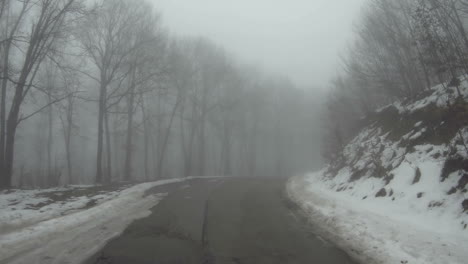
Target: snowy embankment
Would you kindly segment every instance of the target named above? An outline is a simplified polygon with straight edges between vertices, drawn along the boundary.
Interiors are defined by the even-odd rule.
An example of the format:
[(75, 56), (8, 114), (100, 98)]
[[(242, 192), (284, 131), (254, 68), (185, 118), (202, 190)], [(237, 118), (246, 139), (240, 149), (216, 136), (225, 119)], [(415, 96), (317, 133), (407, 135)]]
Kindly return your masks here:
[(363, 202), (344, 193), (331, 190), (318, 179), (320, 172), (303, 177), (297, 177), (290, 180), (288, 184), (288, 193), (291, 199), (295, 201), (308, 216), (318, 234), (333, 242), (344, 250), (352, 257), (361, 263), (370, 264), (399, 264), (403, 263), (414, 264), (442, 263), (447, 264), (465, 264), (468, 257), (468, 252), (465, 248), (468, 244), (468, 236), (450, 226), (454, 221), (437, 224), (437, 220), (433, 222), (428, 214), (412, 212), (409, 205), (407, 208), (395, 206), (390, 203), (381, 203), (371, 199)]
[[(58, 203), (52, 203), (38, 209), (30, 208), (38, 203), (48, 202), (48, 199), (37, 198), (37, 194), (52, 192), (67, 192), (71, 189), (57, 189), (44, 192), (36, 191), (20, 191), (0, 195), (0, 227), (5, 228), (0, 234), (0, 263), (80, 263), (100, 249), (110, 239), (120, 234), (134, 220), (148, 216), (150, 213), (149, 209), (156, 205), (165, 194), (143, 196), (146, 191), (157, 186), (184, 181), (180, 179), (174, 179), (136, 185), (130, 188), (76, 198)], [(15, 205), (11, 204), (12, 199), (18, 201)], [(11, 208), (16, 208), (16, 214), (12, 212)]]
[(324, 170), (308, 175), (291, 179), (287, 188), (289, 196), (302, 208), (321, 235), (333, 241), (362, 263), (406, 263), (413, 264), (468, 263), (468, 123), (468, 84), (465, 80), (460, 90), (463, 97), (457, 96), (458, 92), (453, 88), (435, 87), (430, 94), (414, 102), (408, 103), (398, 103), (382, 109), (367, 119), (362, 130)]
[(105, 189), (92, 186), (71, 186), (67, 187), (39, 190), (17, 190), (0, 192), (0, 234), (4, 234), (10, 232), (36, 224), (43, 221), (73, 213), (80, 210), (100, 204), (117, 197), (121, 190), (128, 188), (130, 186), (125, 186), (115, 187), (111, 189)]

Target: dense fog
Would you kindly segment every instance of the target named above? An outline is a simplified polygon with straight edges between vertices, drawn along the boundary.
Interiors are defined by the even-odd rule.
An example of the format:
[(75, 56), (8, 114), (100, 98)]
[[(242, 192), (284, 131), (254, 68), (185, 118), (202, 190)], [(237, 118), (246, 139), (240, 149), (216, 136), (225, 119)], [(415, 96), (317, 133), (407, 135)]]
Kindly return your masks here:
[(293, 4), (273, 1), (185, 1), (151, 0), (1, 0), (0, 5), (0, 71), (1, 75), (0, 114), (0, 162), (2, 186), (35, 187), (127, 181), (141, 181), (178, 177), (216, 175), (220, 176), (287, 177), (320, 168), (323, 160), (333, 161), (356, 133), (362, 117), (395, 100), (412, 100), (435, 85), (443, 83), (458, 87), (459, 77), (467, 68), (465, 60), (467, 38), (465, 30), (466, 1), (375, 0), (297, 1)]
[[(215, 175), (219, 176), (286, 177), (319, 168), (321, 164), (320, 148), (323, 130), (321, 119), (325, 73), (315, 83), (309, 79), (318, 76), (305, 65), (312, 60), (298, 45), (300, 32), (291, 39), (289, 49), (282, 44), (269, 46), (298, 25), (293, 23), (267, 38), (246, 19), (239, 19), (237, 24), (232, 21), (209, 21), (216, 26), (228, 29), (237, 26), (243, 40), (231, 41), (214, 30), (201, 33), (206, 17), (196, 12), (176, 7), (184, 3), (135, 0), (110, 0), (94, 1), (72, 0), (2, 0), (0, 5), (1, 71), (2, 96), (0, 114), (0, 166), (2, 170), (2, 186), (35, 187), (127, 181), (142, 181), (177, 177)], [(318, 56), (312, 57), (316, 68), (338, 59), (338, 54), (327, 52), (324, 60)], [(199, 9), (222, 15), (212, 0), (198, 5)], [(179, 9), (186, 15), (184, 24), (173, 13)], [(332, 42), (322, 41), (320, 45), (344, 45), (339, 38)], [(272, 14), (282, 13), (284, 6), (276, 3)], [(267, 9), (267, 2), (252, 8), (257, 12)], [(248, 4), (232, 5), (231, 15)], [(315, 11), (316, 6), (302, 2), (302, 6)], [(265, 15), (266, 20), (258, 19), (260, 27), (272, 17)], [(310, 36), (305, 43), (329, 33)], [(319, 47), (311, 47), (315, 54), (322, 52)], [(252, 19), (253, 13), (246, 12)]]
[(33, 0), (0, 0), (0, 263), (186, 263), (351, 264), (468, 263), (468, 225), (468, 0)]

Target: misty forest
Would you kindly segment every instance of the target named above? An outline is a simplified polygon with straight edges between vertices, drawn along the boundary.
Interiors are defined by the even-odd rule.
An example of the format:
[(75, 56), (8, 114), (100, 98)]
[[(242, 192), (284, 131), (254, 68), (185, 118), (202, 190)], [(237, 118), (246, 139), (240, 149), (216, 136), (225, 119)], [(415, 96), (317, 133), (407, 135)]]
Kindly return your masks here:
[(288, 78), (269, 74), (235, 60), (221, 47), (202, 37), (173, 38), (162, 25), (160, 17), (151, 5), (143, 1), (103, 1), (96, 3), (75, 0), (19, 1), (2, 0), (1, 7), (1, 72), (2, 78), (0, 156), (2, 186), (45, 187), (84, 183), (106, 183), (122, 181), (144, 181), (183, 176), (224, 175), (280, 176), (307, 171), (310, 167), (307, 155), (312, 152), (312, 144), (304, 143), (313, 136), (311, 112), (315, 112), (312, 96), (296, 88)]
[(221, 1), (111, 0), (0, 0), (0, 263), (265, 263), (384, 264), (467, 263), (468, 232), (468, 0), (299, 0), (293, 3), (258, 0)]

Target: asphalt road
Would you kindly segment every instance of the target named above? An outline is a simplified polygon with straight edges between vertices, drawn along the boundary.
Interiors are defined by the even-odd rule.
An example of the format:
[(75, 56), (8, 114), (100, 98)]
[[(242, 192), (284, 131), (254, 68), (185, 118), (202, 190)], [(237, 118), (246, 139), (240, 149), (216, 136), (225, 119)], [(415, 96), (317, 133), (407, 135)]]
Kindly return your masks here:
[(235, 179), (217, 180), (196, 180), (186, 183), (169, 185), (155, 188), (150, 192), (157, 193), (168, 192), (168, 196), (152, 209), (152, 213), (149, 217), (136, 221), (127, 228), (121, 236), (109, 242), (107, 246), (85, 263), (94, 264), (208, 264), (297, 264), (353, 264), (346, 254), (313, 234), (310, 228), (284, 197), (285, 180)]

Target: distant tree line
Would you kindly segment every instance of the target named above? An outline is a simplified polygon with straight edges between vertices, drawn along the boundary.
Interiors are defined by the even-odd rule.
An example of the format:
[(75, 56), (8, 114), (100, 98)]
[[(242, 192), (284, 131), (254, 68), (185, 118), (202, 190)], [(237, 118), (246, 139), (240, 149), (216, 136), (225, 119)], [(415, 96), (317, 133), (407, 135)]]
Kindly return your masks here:
[(145, 181), (173, 177), (216, 175), (247, 176), (286, 176), (310, 169), (312, 147), (310, 142), (314, 132), (311, 115), (314, 111), (313, 95), (295, 87), (287, 78), (266, 74), (256, 68), (240, 64), (222, 49), (208, 40), (196, 37), (171, 37), (152, 5), (142, 0), (0, 0), (0, 189), (16, 186), (41, 187), (86, 183), (109, 183), (119, 181)]
[(331, 91), (328, 98), (325, 116), (327, 131), (322, 155), (328, 160), (335, 159), (347, 141), (353, 136), (360, 119), (375, 110), (396, 100), (414, 100), (423, 92), (438, 84), (443, 83), (456, 88), (459, 94), (460, 78), (468, 73), (468, 38), (466, 30), (468, 26), (468, 1), (464, 0), (369, 0), (364, 7), (361, 17), (356, 26), (356, 39), (343, 58), (342, 71), (331, 81)]

